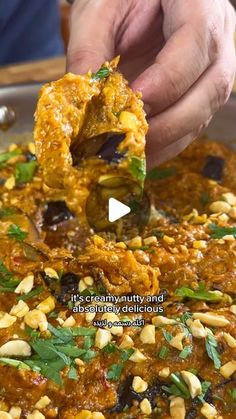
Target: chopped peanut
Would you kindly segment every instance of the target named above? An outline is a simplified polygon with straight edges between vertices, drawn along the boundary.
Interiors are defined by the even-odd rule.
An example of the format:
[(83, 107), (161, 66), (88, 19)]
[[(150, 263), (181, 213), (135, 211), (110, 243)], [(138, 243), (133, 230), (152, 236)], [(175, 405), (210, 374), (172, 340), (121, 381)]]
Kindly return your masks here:
[(50, 277), (53, 278), (59, 279), (58, 273), (52, 268), (48, 267), (47, 266), (44, 270), (45, 274)]
[(156, 327), (170, 324), (175, 324), (177, 323), (176, 320), (167, 318), (168, 317), (160, 316), (156, 316), (152, 318), (152, 322)]
[(197, 376), (192, 373), (188, 371), (181, 371), (181, 374), (184, 380), (188, 387), (192, 398), (194, 398), (202, 393), (202, 389), (200, 380), (197, 377)]
[(34, 309), (30, 311), (24, 316), (24, 320), (27, 325), (32, 328), (35, 329), (39, 328), (40, 323), (45, 322), (43, 323), (47, 322), (47, 319), (45, 314), (41, 311), (37, 309)]
[(22, 410), (20, 407), (14, 406), (10, 408), (9, 414), (10, 414), (12, 419), (20, 419), (21, 414)]
[(31, 349), (30, 345), (26, 342), (22, 340), (13, 340), (7, 342), (0, 347), (0, 355), (1, 357), (8, 356), (8, 357), (15, 356), (30, 356), (31, 354)]
[(146, 360), (145, 354), (144, 356), (141, 351), (137, 349), (136, 349), (134, 353), (133, 353), (129, 359), (131, 361), (136, 363), (140, 363)]
[(154, 344), (155, 342), (155, 326), (153, 325), (147, 325), (145, 326), (144, 326), (140, 334), (140, 340), (145, 344)]
[(72, 315), (68, 317), (64, 322), (62, 326), (63, 328), (68, 327), (73, 327), (76, 323), (76, 322), (73, 316)]
[(150, 415), (152, 412), (152, 407), (150, 401), (146, 398), (144, 398), (140, 403), (140, 408), (143, 414), (144, 413), (146, 415)]
[(119, 346), (119, 348), (125, 349), (126, 348), (130, 348), (134, 346), (134, 342), (132, 338), (128, 335), (124, 335), (121, 342)]
[(104, 347), (111, 341), (112, 337), (111, 332), (107, 330), (101, 329), (99, 328), (96, 333), (95, 340), (95, 346), (101, 349)]
[(168, 367), (164, 367), (166, 368), (162, 368), (158, 373), (159, 376), (163, 378), (167, 378), (170, 374), (170, 368)]
[(182, 342), (185, 336), (186, 335), (182, 332), (180, 332), (170, 340), (169, 344), (173, 347), (181, 351), (183, 350), (183, 344)]
[[(114, 335), (121, 336), (123, 333), (123, 326), (116, 325), (112, 325), (113, 323), (118, 322), (120, 321), (119, 317), (114, 313), (104, 313), (102, 316), (102, 320), (107, 320), (108, 325), (104, 327), (108, 330)], [(111, 323), (111, 325), (108, 324)]]
[(34, 276), (35, 275), (31, 274), (27, 276), (19, 283), (19, 284), (16, 288), (14, 292), (18, 294), (25, 294), (31, 291), (33, 287), (34, 281)]
[(45, 395), (46, 396), (42, 396), (35, 405), (35, 408), (41, 410), (48, 406), (51, 402), (51, 401), (49, 397)]
[(184, 419), (185, 417), (186, 412), (184, 399), (180, 397), (173, 397), (170, 402), (170, 414), (172, 419)]
[(9, 315), (8, 313), (0, 312), (0, 329), (4, 328), (8, 328), (9, 327), (13, 324), (15, 323), (16, 319), (16, 317), (14, 316)]
[(232, 360), (234, 361), (230, 361), (225, 364), (220, 368), (220, 372), (223, 377), (227, 379), (236, 371), (236, 361)]
[(224, 317), (224, 316), (209, 312), (204, 313), (200, 313), (194, 313), (193, 316), (194, 319), (198, 319), (202, 322), (210, 326), (215, 326), (222, 327), (226, 326), (231, 323)]
[(234, 348), (236, 348), (236, 340), (231, 334), (227, 333), (224, 332), (223, 335), (225, 340), (229, 347)]
[(202, 407), (200, 411), (203, 416), (207, 419), (214, 419), (217, 415), (217, 411), (214, 406), (210, 405), (210, 404), (205, 402)]
[(46, 314), (49, 313), (54, 310), (55, 306), (55, 300), (53, 296), (49, 296), (49, 297), (39, 303), (36, 308), (40, 310), (41, 311)]
[(29, 310), (29, 305), (28, 307), (27, 303), (22, 300), (18, 300), (20, 301), (15, 305), (12, 308), (10, 312), (10, 315), (16, 316), (16, 317), (20, 318), (24, 317)]
[(148, 383), (145, 381), (139, 376), (134, 376), (132, 384), (132, 387), (135, 392), (138, 393), (144, 392), (147, 388), (148, 387)]

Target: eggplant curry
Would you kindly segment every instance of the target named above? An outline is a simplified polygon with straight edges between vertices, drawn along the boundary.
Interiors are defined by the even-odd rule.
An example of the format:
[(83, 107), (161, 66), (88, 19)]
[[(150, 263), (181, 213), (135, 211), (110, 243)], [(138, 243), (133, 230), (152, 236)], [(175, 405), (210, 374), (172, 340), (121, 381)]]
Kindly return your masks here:
[[(41, 419), (46, 418), (75, 419), (142, 419), (146, 418), (177, 419), (234, 419), (236, 413), (236, 154), (221, 144), (202, 139), (197, 141), (179, 156), (145, 175), (144, 140), (147, 127), (140, 97), (132, 92), (116, 67), (117, 61), (103, 65), (98, 73), (79, 76), (69, 74), (59, 81), (48, 84), (42, 90), (36, 113), (35, 141), (25, 145), (11, 144), (0, 156), (0, 419)], [(102, 176), (111, 183), (114, 175), (134, 180), (148, 197), (150, 210), (147, 223), (137, 233), (137, 226), (131, 223), (128, 229), (119, 224), (116, 231), (103, 230), (95, 232), (87, 222), (85, 208), (90, 189)]]

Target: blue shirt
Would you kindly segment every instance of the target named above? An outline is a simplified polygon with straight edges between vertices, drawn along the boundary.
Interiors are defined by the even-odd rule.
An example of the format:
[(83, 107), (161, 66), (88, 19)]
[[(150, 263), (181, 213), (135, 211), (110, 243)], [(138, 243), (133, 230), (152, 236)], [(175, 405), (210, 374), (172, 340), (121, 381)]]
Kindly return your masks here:
[(60, 25), (59, 6), (57, 0), (0, 0), (0, 65), (19, 62), (56, 56), (63, 54), (64, 50), (60, 30)]

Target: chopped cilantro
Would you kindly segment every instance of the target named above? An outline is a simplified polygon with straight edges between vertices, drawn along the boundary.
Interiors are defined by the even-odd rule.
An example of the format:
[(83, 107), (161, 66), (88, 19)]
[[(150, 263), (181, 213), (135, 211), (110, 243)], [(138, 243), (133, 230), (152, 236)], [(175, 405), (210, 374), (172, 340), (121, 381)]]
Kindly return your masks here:
[(36, 288), (29, 292), (29, 293), (17, 296), (17, 299), (18, 301), (21, 300), (25, 301), (30, 299), (38, 295), (42, 292), (43, 292), (44, 288), (42, 287), (38, 287)]
[(206, 338), (205, 342), (206, 348), (207, 353), (209, 357), (213, 362), (216, 369), (218, 369), (221, 367), (221, 363), (220, 356), (217, 350), (217, 342), (213, 334), (209, 331)]
[(145, 179), (146, 173), (146, 160), (144, 159), (139, 158), (135, 156), (131, 156), (130, 158), (129, 165), (129, 170), (133, 177), (139, 181), (143, 183)]
[(0, 168), (4, 167), (5, 163), (13, 157), (17, 156), (22, 154), (21, 150), (16, 148), (17, 149), (7, 152), (0, 153)]
[(107, 379), (114, 381), (120, 380), (119, 379), (120, 377), (123, 369), (123, 365), (121, 364), (112, 364), (108, 370), (107, 373)]
[(169, 349), (165, 346), (161, 346), (160, 351), (159, 349), (158, 357), (161, 359), (165, 359), (167, 358), (169, 353)]
[(204, 283), (200, 283), (198, 289), (194, 290), (188, 287), (183, 287), (176, 289), (175, 294), (175, 295), (180, 297), (193, 299), (206, 301), (213, 302), (218, 302), (221, 298), (222, 297), (213, 291), (209, 291), (205, 289), (205, 287)]
[(164, 232), (163, 232), (160, 230), (152, 230), (151, 235), (156, 236), (156, 237), (161, 239), (162, 238), (164, 237)]
[(149, 180), (161, 180), (174, 175), (177, 173), (177, 169), (174, 167), (169, 167), (165, 168), (155, 168), (148, 172), (146, 178)]
[(209, 227), (211, 231), (211, 237), (214, 239), (220, 239), (224, 237), (226, 235), (233, 235), (236, 239), (236, 227), (225, 227), (217, 226), (217, 225), (213, 223), (209, 225)]
[(77, 371), (74, 366), (71, 366), (67, 376), (68, 376), (69, 379), (76, 380), (78, 379), (78, 376)]
[(21, 163), (17, 163), (15, 169), (15, 173), (16, 183), (19, 184), (29, 182), (31, 181), (33, 177), (37, 167), (37, 162), (35, 161), (31, 161), (29, 162)]
[(209, 203), (211, 202), (211, 198), (208, 192), (204, 191), (201, 196), (200, 199), (201, 202), (203, 206), (205, 206)]
[(192, 345), (191, 345), (184, 347), (184, 349), (180, 352), (179, 356), (181, 359), (185, 359), (191, 354), (193, 349)]
[(173, 335), (169, 332), (163, 329), (162, 332), (167, 342), (169, 342), (173, 339)]
[(211, 385), (211, 382), (205, 381), (204, 380), (201, 384), (202, 390), (202, 394), (198, 396), (198, 398), (203, 404), (205, 401), (204, 399), (207, 393), (207, 392)]
[(233, 401), (236, 402), (236, 387), (230, 390), (229, 389), (229, 393)]
[(24, 241), (24, 240), (28, 235), (28, 233), (22, 230), (21, 229), (18, 225), (14, 224), (11, 224), (8, 229), (8, 236), (11, 238), (15, 239), (15, 240), (20, 242)]
[(92, 81), (96, 81), (101, 80), (108, 77), (110, 73), (110, 70), (106, 67), (101, 67), (96, 73), (92, 73)]
[(21, 369), (25, 369), (29, 370), (30, 369), (28, 365), (26, 363), (19, 360), (14, 359), (10, 358), (1, 357), (0, 359), (0, 363), (2, 363), (11, 366)]

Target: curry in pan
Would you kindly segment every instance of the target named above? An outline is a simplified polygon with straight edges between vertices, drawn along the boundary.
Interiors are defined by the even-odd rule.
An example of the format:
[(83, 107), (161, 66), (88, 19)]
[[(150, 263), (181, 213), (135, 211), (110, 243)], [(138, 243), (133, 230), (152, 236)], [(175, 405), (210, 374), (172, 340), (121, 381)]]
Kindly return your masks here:
[[(145, 175), (144, 146), (147, 127), (140, 97), (132, 92), (116, 69), (117, 61), (105, 64), (98, 73), (82, 76), (66, 75), (63, 79), (43, 87), (36, 113), (35, 141), (25, 145), (13, 144), (0, 154), (1, 203), (0, 212), (0, 418), (122, 419), (147, 418), (178, 419), (211, 418), (234, 419), (236, 409), (236, 198), (236, 154), (221, 144), (212, 141), (198, 140), (179, 156)], [(122, 176), (146, 191), (150, 209), (147, 223), (139, 229), (131, 220), (128, 228), (120, 223), (111, 231), (107, 227), (95, 232), (86, 221), (86, 201), (92, 188), (103, 179), (109, 186)], [(113, 155), (105, 149), (105, 141), (112, 145)], [(124, 187), (119, 182), (115, 185), (118, 192)]]

